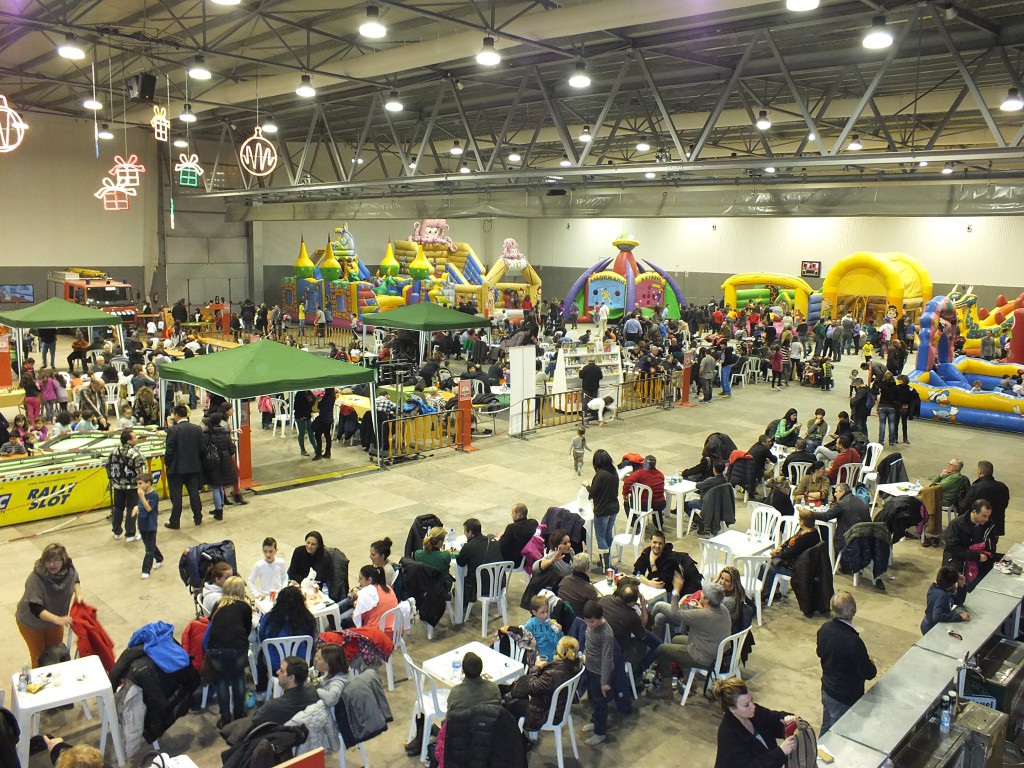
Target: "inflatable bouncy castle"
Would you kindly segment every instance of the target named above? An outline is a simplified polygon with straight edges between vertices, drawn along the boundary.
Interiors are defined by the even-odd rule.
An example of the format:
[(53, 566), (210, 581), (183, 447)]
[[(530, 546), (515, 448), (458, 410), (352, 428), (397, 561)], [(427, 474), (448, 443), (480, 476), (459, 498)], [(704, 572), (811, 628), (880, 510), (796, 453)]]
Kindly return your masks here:
[(883, 253), (858, 252), (842, 258), (828, 271), (823, 284), (821, 317), (841, 317), (848, 311), (859, 323), (868, 318), (880, 323), (882, 317), (889, 317), (894, 322), (906, 313), (914, 319), (933, 295), (933, 286), (928, 272), (915, 258), (903, 253)]
[[(520, 250), (517, 242), (511, 238), (506, 238), (503, 243), (502, 256), (496, 260), (484, 280), (494, 285), (495, 291), (495, 308), (519, 308), (521, 300), (527, 297), (535, 307), (539, 302), (542, 282), (538, 273), (529, 263), (526, 256)], [(522, 282), (511, 279), (518, 274)]]
[(604, 259), (581, 275), (570, 288), (565, 301), (564, 317), (569, 318), (569, 308), (574, 302), (579, 310), (580, 320), (589, 320), (601, 303), (609, 306), (609, 318), (614, 320), (637, 309), (647, 310), (649, 314), (667, 307), (669, 318), (676, 319), (680, 318), (680, 308), (687, 305), (682, 289), (669, 274), (652, 263), (636, 257), (632, 251), (640, 244), (632, 235), (623, 234), (611, 244), (619, 249), (616, 257)]
[(736, 310), (746, 307), (749, 301), (759, 305), (765, 305), (777, 309), (777, 314), (784, 315), (789, 311), (798, 311), (809, 323), (816, 323), (820, 316), (822, 298), (820, 293), (814, 293), (812, 287), (801, 278), (771, 273), (747, 273), (733, 276), (725, 281), (721, 287), (724, 292), (724, 303)]

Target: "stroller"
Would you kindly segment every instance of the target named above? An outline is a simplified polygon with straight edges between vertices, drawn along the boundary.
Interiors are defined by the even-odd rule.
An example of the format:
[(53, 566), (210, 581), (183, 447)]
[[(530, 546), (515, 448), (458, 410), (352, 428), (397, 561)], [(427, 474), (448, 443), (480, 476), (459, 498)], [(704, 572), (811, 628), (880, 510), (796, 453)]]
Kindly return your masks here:
[(196, 619), (204, 615), (201, 602), (201, 596), (206, 577), (211, 567), (218, 562), (227, 562), (237, 574), (235, 550), (234, 543), (228, 539), (217, 543), (205, 543), (196, 545), (185, 550), (179, 560), (179, 574), (182, 580), (189, 589), (193, 600)]

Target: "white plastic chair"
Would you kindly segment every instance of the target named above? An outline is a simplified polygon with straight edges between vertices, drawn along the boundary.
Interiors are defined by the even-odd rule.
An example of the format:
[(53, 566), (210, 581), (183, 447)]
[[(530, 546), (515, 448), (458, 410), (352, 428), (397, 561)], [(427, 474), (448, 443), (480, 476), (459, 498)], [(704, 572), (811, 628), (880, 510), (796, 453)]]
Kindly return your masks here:
[(837, 485), (840, 483), (846, 483), (852, 490), (857, 483), (861, 469), (861, 464), (848, 463), (841, 466), (837, 472)]
[[(394, 678), (394, 665), (396, 653), (406, 653), (406, 644), (404, 640), (405, 630), (405, 621), (403, 612), (400, 605), (383, 613), (379, 621), (379, 627), (380, 631), (390, 634), (394, 648), (386, 663), (388, 686), (388, 691), (394, 691), (395, 687)], [(393, 623), (390, 631), (386, 628), (389, 620)], [(411, 678), (408, 668), (406, 668), (407, 679)]]
[(781, 544), (791, 538), (799, 527), (799, 518), (795, 515), (790, 515), (782, 518), (780, 526), (778, 539), (776, 540), (777, 546), (781, 546)]
[[(509, 623), (508, 614), (507, 589), (515, 564), (511, 561), (501, 561), (479, 565), (476, 571), (477, 600), (481, 603), (482, 621), (481, 636), (488, 636), (487, 628), (489, 615), (490, 603), (495, 603), (498, 607), (505, 625)], [(465, 607), (464, 622), (468, 622), (473, 603)], [(489, 590), (485, 593), (483, 586), (483, 578), (486, 573)]]
[(791, 500), (798, 484), (808, 471), (812, 465), (810, 462), (791, 462), (787, 470), (789, 482), (791, 487), (790, 496)]
[(515, 661), (525, 664), (526, 648), (513, 641), (509, 642), (509, 647), (510, 653), (504, 654), (501, 648), (500, 638), (492, 642), (492, 648)]
[[(740, 669), (742, 648), (750, 627), (727, 637), (720, 643), (713, 668), (707, 668), (691, 667), (682, 695), (680, 705), (685, 706), (694, 679), (697, 674), (703, 675), (708, 686), (713, 680), (719, 677), (728, 678), (734, 677), (741, 678)], [(723, 672), (722, 667), (725, 658), (731, 649), (729, 669)]]
[(764, 555), (735, 557), (732, 565), (741, 573), (741, 582), (746, 593), (755, 603), (757, 622), (758, 626), (762, 626), (762, 597), (765, 573), (770, 562), (770, 557)]
[(758, 538), (764, 540), (774, 540), (781, 522), (782, 515), (779, 511), (772, 507), (763, 505), (758, 505), (752, 511), (749, 532)]
[(272, 436), (276, 436), (277, 427), (281, 426), (282, 438), (287, 438), (288, 427), (292, 421), (292, 415), (287, 404), (283, 399), (277, 398), (270, 399), (273, 410), (273, 425)]
[(859, 480), (867, 485), (870, 485), (869, 490), (873, 492), (878, 475), (877, 468), (883, 448), (882, 443), (868, 443), (865, 449), (865, 453), (862, 459)]
[(712, 542), (706, 539), (699, 540), (701, 561), (700, 570), (703, 577), (709, 581), (713, 581), (722, 568), (729, 564), (732, 558), (732, 549), (725, 545)]
[(120, 411), (119, 384), (115, 383), (104, 383), (105, 391), (104, 404), (105, 410), (104, 417), (112, 405), (116, 416), (119, 420), (121, 416)]
[[(626, 532), (614, 535), (610, 546), (616, 548), (617, 552), (616, 559), (621, 563), (624, 547), (632, 547), (634, 554), (633, 562), (638, 559), (646, 539), (646, 526), (654, 512), (648, 508), (644, 511), (638, 512), (638, 507), (632, 507), (626, 518)], [(651, 488), (646, 488), (649, 493)]]
[[(407, 667), (412, 670), (412, 677), (416, 691), (416, 697), (411, 715), (410, 729), (408, 740), (411, 741), (416, 735), (416, 724), (417, 716), (422, 714), (424, 718), (424, 727), (420, 757), (420, 761), (425, 765), (429, 764), (427, 753), (429, 742), (429, 736), (434, 720), (443, 721), (446, 715), (449, 689), (438, 690), (436, 681), (426, 673), (421, 667), (417, 666), (408, 653), (402, 653)], [(430, 687), (425, 691), (425, 685)]]
[(838, 564), (838, 560), (836, 556), (836, 520), (815, 520), (815, 526), (819, 529), (819, 533), (822, 541), (828, 541), (828, 551), (833, 575), (837, 572)]
[[(546, 731), (554, 733), (558, 768), (564, 768), (562, 733), (563, 728), (567, 728), (570, 742), (574, 757), (579, 761), (579, 756), (574, 731), (574, 723), (571, 710), (583, 672), (582, 668), (579, 673), (557, 687), (552, 694), (550, 706), (546, 720), (540, 727), (539, 731)], [(564, 700), (564, 707), (560, 716), (558, 709), (559, 702)], [(519, 722), (522, 731), (524, 723), (524, 717)]]
[(271, 656), (271, 648), (277, 653), (279, 662), (288, 656), (297, 656), (305, 660), (309, 664), (312, 658), (314, 642), (313, 638), (307, 634), (302, 636), (289, 636), (274, 638), (268, 638), (262, 641), (261, 649), (268, 672), (268, 685), (266, 691), (266, 697), (271, 699), (275, 689), (276, 678)]
[(749, 359), (745, 359), (738, 369), (734, 365), (734, 370), (730, 376), (730, 385), (738, 382), (741, 387), (746, 388), (747, 371), (749, 366)]

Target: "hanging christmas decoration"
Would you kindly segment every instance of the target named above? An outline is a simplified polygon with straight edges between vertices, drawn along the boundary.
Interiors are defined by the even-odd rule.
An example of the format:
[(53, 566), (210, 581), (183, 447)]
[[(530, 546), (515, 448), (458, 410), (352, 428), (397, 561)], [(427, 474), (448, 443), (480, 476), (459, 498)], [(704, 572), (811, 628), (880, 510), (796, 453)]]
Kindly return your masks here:
[(5, 96), (0, 95), (0, 153), (7, 153), (16, 149), (22, 142), (28, 126), (17, 111), (9, 106)]
[(167, 116), (167, 111), (165, 107), (158, 105), (153, 105), (153, 111), (154, 115), (150, 122), (151, 126), (153, 127), (156, 140), (166, 143), (169, 134), (170, 122)]
[(198, 158), (196, 154), (187, 155), (183, 153), (180, 156), (180, 162), (175, 165), (174, 169), (179, 175), (179, 185), (187, 187), (198, 187), (199, 177), (204, 175), (204, 170), (199, 164)]
[(132, 154), (126, 159), (117, 154), (114, 159), (115, 165), (110, 169), (109, 174), (113, 175), (118, 186), (127, 187), (135, 187), (139, 185), (140, 181), (140, 174), (145, 172), (145, 167), (139, 163), (136, 155)]
[(107, 177), (103, 177), (101, 188), (94, 193), (94, 197), (103, 201), (105, 211), (124, 211), (129, 209), (129, 196), (136, 196), (136, 189), (132, 186), (125, 186)]
[(245, 141), (240, 148), (239, 157), (241, 167), (253, 176), (261, 177), (269, 175), (276, 167), (278, 158), (276, 150), (272, 142), (263, 137), (261, 128), (257, 125), (252, 136)]

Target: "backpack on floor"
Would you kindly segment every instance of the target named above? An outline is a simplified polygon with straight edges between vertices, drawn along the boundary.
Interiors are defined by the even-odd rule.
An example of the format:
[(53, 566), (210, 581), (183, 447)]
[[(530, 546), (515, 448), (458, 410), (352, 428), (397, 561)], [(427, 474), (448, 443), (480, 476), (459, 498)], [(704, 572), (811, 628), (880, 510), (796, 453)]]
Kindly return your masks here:
[(864, 503), (870, 507), (871, 503), (871, 495), (866, 486), (863, 482), (857, 482), (854, 488), (854, 492), (857, 497), (861, 499)]
[(796, 747), (787, 759), (786, 768), (814, 768), (817, 764), (817, 739), (813, 728), (803, 718), (798, 718), (797, 730), (795, 734), (796, 740)]

